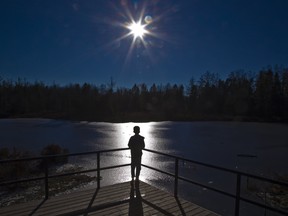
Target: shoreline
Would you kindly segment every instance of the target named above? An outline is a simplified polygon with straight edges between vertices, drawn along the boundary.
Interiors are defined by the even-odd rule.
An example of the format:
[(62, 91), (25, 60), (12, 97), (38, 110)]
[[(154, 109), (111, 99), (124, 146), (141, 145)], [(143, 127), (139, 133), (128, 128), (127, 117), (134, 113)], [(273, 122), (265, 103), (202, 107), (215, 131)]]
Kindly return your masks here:
[(137, 123), (160, 122), (165, 122), (169, 121), (174, 122), (245, 122), (250, 123), (248, 122), (255, 123), (276, 123), (288, 125), (288, 121), (283, 120), (275, 118), (276, 119), (269, 119), (256, 118), (240, 116), (228, 116), (222, 117), (224, 116), (215, 117), (217, 116), (187, 117), (172, 118), (158, 117), (153, 115), (149, 116), (145, 115), (140, 115), (135, 116), (132, 114), (123, 118), (104, 118), (98, 119), (90, 118), (86, 118), (66, 117), (58, 115), (34, 115), (36, 114), (31, 115), (23, 114), (24, 115), (8, 116), (0, 116), (0, 120), (5, 119), (46, 119), (66, 121), (77, 122), (87, 121), (88, 122), (94, 122), (117, 123), (126, 123), (133, 122)]

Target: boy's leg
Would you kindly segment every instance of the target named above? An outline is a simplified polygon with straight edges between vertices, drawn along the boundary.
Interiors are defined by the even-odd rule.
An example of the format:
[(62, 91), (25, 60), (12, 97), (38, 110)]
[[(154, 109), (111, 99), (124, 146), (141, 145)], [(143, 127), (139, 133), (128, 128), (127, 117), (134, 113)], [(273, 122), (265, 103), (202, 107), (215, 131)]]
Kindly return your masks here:
[(135, 164), (135, 160), (132, 156), (131, 161), (131, 176), (132, 180), (134, 180), (135, 174), (135, 168), (136, 168)]
[(136, 171), (136, 180), (140, 180), (139, 179), (141, 168), (141, 157), (139, 157), (137, 158)]
[(136, 180), (139, 180), (140, 173), (141, 169), (141, 164), (137, 164), (136, 169)]

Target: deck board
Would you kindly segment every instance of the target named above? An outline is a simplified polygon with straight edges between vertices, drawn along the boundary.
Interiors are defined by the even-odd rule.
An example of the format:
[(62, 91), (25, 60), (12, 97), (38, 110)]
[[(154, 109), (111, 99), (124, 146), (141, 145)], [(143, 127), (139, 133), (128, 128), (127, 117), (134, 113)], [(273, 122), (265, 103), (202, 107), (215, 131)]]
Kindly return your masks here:
[(140, 181), (139, 185), (131, 184), (131, 182), (126, 182), (109, 186), (106, 186), (99, 189), (93, 189), (80, 191), (69, 194), (49, 198), (48, 200), (36, 201), (0, 208), (0, 215), (13, 216), (39, 215), (43, 216), (58, 215), (67, 216), (78, 215), (101, 216), (107, 215), (111, 216), (128, 215), (183, 215), (212, 216), (219, 215), (213, 212), (180, 198), (176, 198), (171, 194)]

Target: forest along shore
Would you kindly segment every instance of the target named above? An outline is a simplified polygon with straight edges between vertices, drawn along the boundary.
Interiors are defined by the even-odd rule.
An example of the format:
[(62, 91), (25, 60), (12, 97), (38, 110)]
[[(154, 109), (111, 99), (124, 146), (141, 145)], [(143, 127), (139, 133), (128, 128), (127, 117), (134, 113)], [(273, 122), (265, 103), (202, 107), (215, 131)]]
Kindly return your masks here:
[(185, 84), (155, 84), (148, 86), (144, 83), (134, 85), (130, 88), (116, 86), (115, 82), (105, 85), (97, 86), (89, 83), (60, 86), (55, 84), (49, 86), (42, 82), (29, 83), (20, 79), (16, 82), (0, 79), (0, 96), (1, 100), (0, 113), (0, 118), (31, 117), (36, 117), (59, 119), (116, 122), (178, 121), (189, 121), (210, 120), (225, 121), (229, 120), (240, 121), (288, 122), (288, 68), (268, 68), (260, 71), (256, 74), (251, 75), (242, 71), (233, 72), (225, 79), (221, 79), (217, 74), (208, 72), (202, 75), (198, 81), (192, 79)]

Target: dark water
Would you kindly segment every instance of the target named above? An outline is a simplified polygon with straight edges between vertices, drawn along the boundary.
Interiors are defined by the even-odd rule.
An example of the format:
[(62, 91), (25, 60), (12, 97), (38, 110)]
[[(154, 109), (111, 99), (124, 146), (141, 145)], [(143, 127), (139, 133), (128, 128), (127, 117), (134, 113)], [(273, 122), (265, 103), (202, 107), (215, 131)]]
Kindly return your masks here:
[[(227, 168), (239, 170), (273, 178), (277, 175), (288, 174), (287, 166), (288, 162), (288, 126), (280, 124), (223, 122), (166, 122), (134, 123), (120, 123), (76, 122), (41, 119), (1, 119), (0, 124), (0, 147), (15, 147), (32, 151), (36, 154), (45, 146), (49, 144), (56, 144), (69, 149), (70, 153), (87, 151), (127, 147), (129, 138), (133, 133), (133, 127), (138, 124), (141, 129), (141, 135), (145, 136), (146, 148), (155, 150)], [(220, 172), (193, 164), (185, 163), (180, 161), (180, 174), (211, 186), (215, 186), (228, 191), (234, 191), (235, 176), (224, 172)], [(183, 196), (209, 208), (226, 215), (233, 215), (234, 201), (215, 194), (201, 187), (194, 187), (180, 182), (179, 191)], [(143, 167), (140, 179), (171, 191), (173, 191), (174, 179), (150, 170)], [(174, 161), (169, 159), (145, 152), (142, 160), (144, 164), (148, 164), (167, 171), (174, 172)], [(129, 167), (102, 172), (103, 185), (126, 181), (130, 179)], [(121, 153), (106, 154), (101, 157), (101, 165), (111, 165), (130, 162), (129, 150)], [(95, 167), (95, 158), (84, 158), (81, 163), (90, 168)], [(253, 157), (239, 157), (239, 155), (253, 155)], [(264, 215), (261, 209), (259, 215)]]

